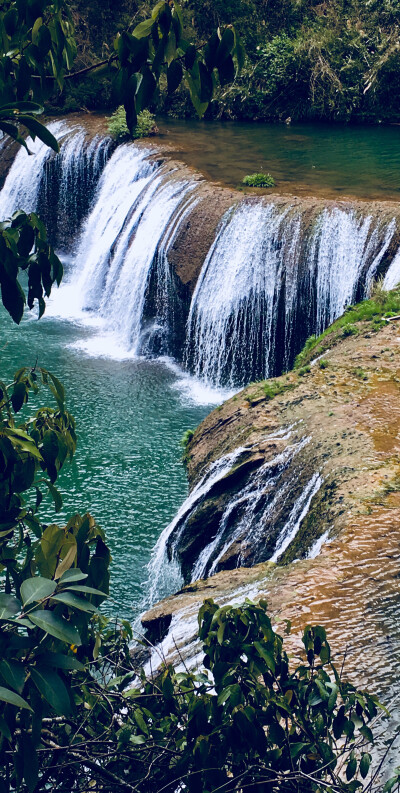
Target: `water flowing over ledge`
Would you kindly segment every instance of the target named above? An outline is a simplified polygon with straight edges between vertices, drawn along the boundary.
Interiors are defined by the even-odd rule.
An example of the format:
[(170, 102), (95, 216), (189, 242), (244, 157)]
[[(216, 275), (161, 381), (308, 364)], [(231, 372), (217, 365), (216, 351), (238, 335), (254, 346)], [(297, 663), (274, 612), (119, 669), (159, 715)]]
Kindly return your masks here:
[(34, 143), (35, 155), (29, 158), (23, 150), (17, 154), (0, 195), (0, 212), (8, 216), (17, 206), (28, 211), (39, 210), (50, 228), (51, 240), (72, 259), (67, 280), (49, 310), (97, 326), (97, 333), (85, 344), (86, 353), (120, 357), (167, 356), (209, 387), (236, 389), (251, 380), (274, 376), (289, 368), (308, 335), (319, 333), (342, 312), (348, 304), (368, 296), (374, 278), (383, 273), (386, 285), (393, 285), (399, 278), (400, 211), (395, 204), (322, 201), (285, 196), (251, 198), (210, 186), (189, 168), (159, 155), (155, 146), (128, 144), (116, 148), (111, 139), (98, 134), (91, 138), (82, 126), (62, 120), (49, 125), (61, 144), (61, 154), (55, 155), (39, 142)]

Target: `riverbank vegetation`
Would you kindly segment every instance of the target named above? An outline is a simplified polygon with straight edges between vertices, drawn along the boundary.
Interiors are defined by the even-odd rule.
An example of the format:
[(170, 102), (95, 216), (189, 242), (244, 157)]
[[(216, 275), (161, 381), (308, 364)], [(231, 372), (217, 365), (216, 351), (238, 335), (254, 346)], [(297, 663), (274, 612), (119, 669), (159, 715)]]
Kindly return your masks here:
[[(243, 41), (247, 55), (243, 71), (232, 83), (217, 89), (207, 116), (220, 118), (258, 120), (293, 120), (308, 119), (350, 121), (398, 121), (400, 117), (400, 56), (399, 39), (400, 7), (397, 0), (272, 0), (267, 3), (261, 0), (189, 0), (182, 4), (184, 25), (189, 37), (198, 44), (207, 40), (217, 25), (234, 24)], [(116, 3), (92, 0), (88, 3), (75, 0), (73, 10), (80, 46), (80, 64), (85, 67), (110, 54), (110, 42), (118, 29), (122, 29), (130, 17), (138, 21), (148, 16), (149, 3), (136, 0), (120, 0)], [(102, 77), (103, 87), (89, 74), (86, 84), (68, 85), (64, 107), (78, 110), (81, 106), (96, 109), (113, 105), (109, 79)], [(165, 86), (161, 80), (161, 91), (152, 108), (181, 117), (194, 115), (186, 88), (181, 88), (172, 96), (167, 94)]]
[(341, 339), (351, 335), (356, 335), (360, 332), (376, 332), (381, 328), (393, 317), (397, 317), (400, 313), (400, 287), (386, 292), (379, 283), (376, 290), (372, 292), (371, 298), (353, 306), (348, 306), (343, 315), (332, 324), (319, 336), (309, 336), (302, 350), (295, 359), (294, 369), (300, 371), (314, 359), (322, 355), (329, 349), (339, 343)]

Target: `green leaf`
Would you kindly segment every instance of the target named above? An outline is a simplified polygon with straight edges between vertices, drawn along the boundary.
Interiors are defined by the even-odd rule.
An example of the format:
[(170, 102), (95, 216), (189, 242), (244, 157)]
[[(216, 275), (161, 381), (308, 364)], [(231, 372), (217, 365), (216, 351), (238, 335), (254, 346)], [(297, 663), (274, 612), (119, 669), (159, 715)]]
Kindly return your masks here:
[(296, 743), (290, 744), (290, 753), (292, 760), (296, 760), (298, 757), (309, 744), (303, 742), (300, 742)]
[(32, 711), (31, 706), (20, 696), (13, 691), (6, 688), (0, 686), (0, 700), (16, 707), (26, 709)]
[(350, 781), (354, 776), (356, 772), (357, 768), (357, 761), (355, 757), (352, 757), (347, 765), (346, 770), (346, 777), (347, 781)]
[(371, 754), (367, 753), (363, 753), (362, 757), (361, 757), (359, 769), (362, 778), (365, 779), (368, 774), (370, 766), (372, 761), (372, 757)]
[(137, 724), (141, 731), (147, 735), (148, 735), (149, 731), (147, 726), (143, 718), (142, 712), (138, 709), (134, 711), (134, 717)]
[(20, 612), (21, 608), (21, 604), (19, 600), (13, 596), (4, 593), (0, 593), (0, 619), (7, 619), (16, 615)]
[(51, 495), (53, 499), (56, 513), (57, 513), (61, 510), (63, 502), (62, 497), (60, 493), (56, 487), (48, 480), (46, 480), (46, 484)]
[(220, 42), (218, 48), (216, 56), (216, 65), (219, 67), (230, 54), (232, 53), (235, 42), (234, 34), (232, 28), (226, 28), (223, 34)]
[(218, 73), (219, 79), (221, 86), (223, 86), (232, 82), (233, 82), (235, 75), (235, 69), (233, 60), (231, 56), (227, 57), (219, 67), (218, 65)]
[(193, 67), (197, 54), (196, 47), (192, 44), (190, 44), (187, 48), (185, 54), (185, 68), (190, 71)]
[(99, 613), (97, 608), (92, 604), (86, 600), (67, 590), (59, 594), (53, 596), (52, 600), (63, 603), (68, 606), (72, 608), (76, 608), (83, 611), (88, 612), (95, 613)]
[(150, 103), (156, 87), (156, 81), (153, 74), (148, 67), (145, 67), (143, 71), (142, 78), (136, 96), (136, 110), (139, 112), (147, 107)]
[(171, 94), (178, 88), (182, 80), (183, 75), (183, 71), (182, 66), (179, 61), (173, 60), (169, 66), (167, 72), (167, 77), (168, 93)]
[(52, 611), (36, 610), (29, 614), (29, 620), (35, 625), (47, 633), (60, 640), (68, 644), (79, 646), (81, 645), (81, 639), (77, 630), (68, 622), (64, 619), (55, 615)]
[(21, 695), (25, 682), (25, 670), (23, 664), (17, 661), (5, 659), (0, 661), (0, 673), (7, 684)]
[(30, 101), (21, 101), (19, 102), (9, 103), (1, 106), (0, 110), (0, 114), (6, 113), (10, 111), (16, 113), (24, 113), (35, 114), (39, 115), (43, 113), (44, 109), (43, 105)]
[(199, 62), (200, 84), (200, 98), (201, 102), (208, 103), (211, 101), (213, 93), (213, 83), (212, 76), (205, 65), (201, 62)]
[(42, 671), (37, 668), (31, 668), (31, 676), (33, 681), (41, 694), (55, 711), (60, 715), (69, 715), (71, 712), (71, 703), (67, 688), (64, 682), (57, 673), (51, 670)]
[(26, 606), (31, 603), (39, 601), (52, 595), (56, 588), (56, 584), (54, 581), (38, 576), (36, 576), (25, 580), (21, 585), (20, 590), (24, 606)]
[(24, 403), (27, 392), (27, 388), (25, 382), (21, 381), (14, 384), (13, 393), (11, 399), (12, 406), (15, 413), (19, 412), (22, 407)]
[(199, 117), (202, 118), (208, 107), (208, 102), (202, 103), (198, 95), (195, 83), (192, 77), (186, 72), (186, 79), (189, 89), (191, 100), (194, 106)]
[(153, 19), (147, 19), (137, 25), (133, 32), (133, 36), (138, 39), (149, 36), (155, 23)]
[(26, 149), (30, 153), (27, 145), (24, 139), (20, 134), (18, 128), (13, 124), (4, 121), (0, 121), (0, 130), (11, 137)]
[(28, 115), (20, 114), (18, 118), (19, 123), (23, 124), (33, 136), (37, 136), (40, 140), (52, 149), (57, 153), (59, 152), (59, 145), (56, 139), (48, 129), (35, 118)]
[(58, 584), (63, 584), (68, 582), (75, 581), (83, 580), (88, 578), (88, 574), (84, 573), (78, 568), (74, 568), (66, 571), (61, 577)]
[(259, 641), (254, 642), (254, 646), (258, 653), (261, 657), (266, 663), (269, 669), (275, 674), (275, 663), (272, 655)]
[[(10, 730), (8, 725), (4, 718), (0, 716), (0, 733), (5, 736), (5, 738), (10, 742), (12, 738)], [(0, 789), (0, 793), (2, 793), (1, 788)]]
[(78, 592), (86, 594), (91, 594), (103, 597), (104, 598), (108, 598), (108, 594), (100, 590), (90, 587), (84, 585), (80, 586), (75, 585), (67, 587), (65, 591), (69, 591)]
[(84, 665), (75, 657), (65, 655), (61, 653), (48, 653), (40, 659), (40, 668), (48, 666), (61, 669), (73, 671), (73, 670), (80, 671), (84, 671), (85, 669)]

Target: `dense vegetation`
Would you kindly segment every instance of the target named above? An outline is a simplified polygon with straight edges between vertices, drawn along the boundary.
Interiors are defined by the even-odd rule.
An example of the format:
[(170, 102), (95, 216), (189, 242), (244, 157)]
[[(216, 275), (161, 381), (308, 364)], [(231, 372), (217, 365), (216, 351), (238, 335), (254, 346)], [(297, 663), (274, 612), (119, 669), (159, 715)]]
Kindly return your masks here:
[[(384, 121), (400, 119), (400, 57), (399, 40), (400, 4), (397, 0), (188, 0), (183, 5), (184, 24), (190, 38), (199, 43), (207, 39), (216, 26), (234, 23), (243, 40), (247, 54), (246, 66), (241, 75), (230, 85), (217, 91), (207, 114), (225, 118), (254, 119), (319, 119)], [(82, 65), (93, 63), (97, 57), (109, 54), (108, 45), (118, 27), (125, 25), (128, 13), (138, 20), (148, 16), (149, 3), (136, 0), (120, 0), (116, 3), (105, 0), (92, 0), (88, 3), (79, 1), (74, 3), (74, 14), (78, 27)], [(91, 79), (69, 92), (65, 101), (69, 107), (103, 107), (107, 79), (100, 91), (98, 82)], [(168, 97), (161, 83), (161, 96), (153, 107), (180, 115), (192, 115), (193, 111), (184, 88), (172, 97)], [(113, 101), (108, 89), (108, 103)]]
[[(109, 554), (105, 535), (91, 515), (73, 515), (66, 525), (43, 524), (40, 511), (44, 494), (50, 492), (56, 514), (63, 503), (56, 485), (60, 470), (74, 454), (77, 440), (74, 419), (66, 409), (64, 389), (56, 376), (32, 363), (32, 368), (19, 368), (10, 384), (0, 381), (0, 793), (52, 791), (112, 791), (213, 793), (217, 791), (341, 791), (372, 790), (376, 777), (368, 777), (371, 763), (372, 722), (378, 712), (376, 699), (344, 682), (331, 661), (329, 645), (322, 627), (307, 627), (303, 637), (305, 661), (290, 664), (280, 635), (274, 631), (263, 604), (219, 609), (213, 602), (205, 603), (199, 614), (199, 635), (205, 653), (204, 673), (179, 672), (164, 665), (152, 680), (135, 671), (129, 650), (130, 625), (108, 622), (98, 608), (109, 592)], [(243, 57), (239, 41), (231, 27), (212, 35), (207, 47), (198, 49), (183, 37), (179, 5), (159, 2), (151, 17), (117, 38), (106, 70), (112, 70), (115, 96), (124, 103), (128, 129), (132, 132), (141, 113), (151, 102), (162, 73), (172, 94), (185, 75), (194, 105), (201, 115), (213, 96), (214, 84), (228, 85)], [(39, 120), (43, 100), (64, 89), (76, 52), (70, 7), (61, 0), (19, 0), (5, 4), (0, 14), (0, 129), (29, 148), (21, 127), (58, 151), (57, 142)], [(62, 277), (62, 264), (49, 246), (45, 229), (37, 215), (19, 212), (0, 224), (0, 276), (2, 304), (17, 324), (21, 321), (26, 303), (44, 313), (46, 298)], [(44, 388), (48, 390), (54, 407), (36, 407)]]

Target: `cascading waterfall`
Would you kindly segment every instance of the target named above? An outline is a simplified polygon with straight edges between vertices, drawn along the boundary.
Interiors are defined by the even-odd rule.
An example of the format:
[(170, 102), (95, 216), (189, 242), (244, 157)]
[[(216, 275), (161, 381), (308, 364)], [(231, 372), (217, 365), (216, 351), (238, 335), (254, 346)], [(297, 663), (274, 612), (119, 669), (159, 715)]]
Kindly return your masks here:
[(223, 219), (219, 233), (207, 256), (193, 296), (187, 326), (186, 366), (212, 385), (242, 386), (250, 380), (276, 375), (288, 368), (307, 337), (313, 333), (318, 334), (341, 314), (349, 303), (367, 297), (373, 278), (380, 268), (396, 230), (396, 219), (384, 220), (359, 214), (349, 208), (325, 208), (314, 217), (310, 232), (310, 209), (295, 205), (266, 204), (245, 201)]
[(149, 568), (149, 603), (153, 602), (171, 589), (172, 582), (176, 590), (183, 582), (179, 565), (173, 555), (169, 562), (167, 548), (171, 537), (176, 535), (176, 540), (180, 537), (188, 519), (195, 509), (207, 496), (215, 485), (227, 475), (243, 454), (249, 451), (244, 447), (239, 447), (232, 452), (220, 458), (212, 464), (201, 479), (193, 489), (179, 510), (173, 521), (164, 529), (157, 543)]
[(88, 212), (101, 173), (113, 147), (112, 139), (96, 135), (90, 140), (85, 130), (78, 125), (72, 127), (62, 120), (47, 125), (49, 129), (60, 144), (60, 153), (56, 154), (37, 138), (34, 142), (27, 139), (31, 156), (22, 147), (17, 153), (0, 195), (0, 217), (10, 217), (18, 208), (28, 212), (37, 211), (45, 222), (51, 242), (58, 247), (70, 252), (74, 237), (78, 231), (83, 218)]
[[(251, 565), (263, 561), (277, 561), (295, 538), (303, 520), (308, 513), (312, 500), (324, 483), (319, 471), (307, 470), (302, 453), (312, 439), (298, 436), (294, 427), (287, 427), (264, 439), (273, 447), (288, 441), (287, 445), (243, 479), (245, 484), (234, 490), (226, 478), (251, 454), (251, 448), (239, 448), (214, 462), (190, 494), (171, 523), (160, 536), (149, 569), (150, 602), (154, 602), (169, 590), (178, 588), (182, 583), (182, 570), (186, 583), (213, 576), (221, 569)], [(228, 501), (216, 512), (210, 528), (203, 516), (203, 505), (218, 497), (218, 487), (224, 479)], [(188, 557), (186, 551), (195, 540)], [(195, 563), (189, 562), (195, 552)]]
[(315, 278), (317, 294), (316, 301), (317, 308), (316, 333), (321, 334), (323, 330), (343, 313), (345, 307), (357, 299), (357, 292), (361, 290), (360, 299), (367, 297), (371, 283), (388, 248), (396, 229), (396, 224), (394, 219), (384, 228), (374, 224), (372, 216), (358, 218), (354, 212), (346, 212), (336, 208), (330, 211), (324, 210), (318, 221), (317, 228), (313, 236), (310, 253), (310, 268)]
[(151, 275), (155, 267), (161, 284), (165, 283), (166, 249), (171, 241), (176, 223), (185, 213), (188, 198), (196, 187), (196, 183), (180, 179), (169, 169), (164, 169), (148, 161), (149, 150), (127, 145), (118, 148), (105, 169), (99, 185), (96, 203), (87, 221), (76, 256), (78, 268), (82, 260), (84, 266), (78, 277), (77, 293), (80, 297), (81, 309), (93, 312), (104, 320), (104, 328), (112, 334), (123, 349), (133, 355), (141, 354), (144, 309)]
[(90, 137), (82, 126), (58, 120), (49, 127), (60, 142), (62, 151), (57, 156), (38, 140), (30, 144), (35, 153), (30, 158), (24, 150), (18, 152), (0, 195), (0, 217), (10, 216), (16, 208), (39, 211), (50, 230), (50, 240), (75, 260), (69, 276), (69, 289), (56, 304), (64, 315), (95, 318), (112, 339), (110, 348), (99, 339), (91, 350), (126, 355), (169, 355), (184, 363), (185, 369), (210, 386), (236, 388), (252, 380), (276, 375), (289, 368), (308, 335), (319, 333), (343, 312), (347, 304), (367, 297), (374, 277), (386, 272), (385, 287), (392, 287), (400, 278), (400, 254), (392, 254), (397, 225), (390, 208), (375, 213), (361, 207), (326, 205), (293, 199), (245, 199), (226, 213), (204, 262), (190, 303), (190, 294), (169, 263), (169, 253), (183, 224), (191, 224), (190, 214), (199, 201), (199, 180), (180, 173), (179, 168), (155, 160), (156, 149), (129, 144), (115, 148), (110, 138)]

